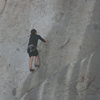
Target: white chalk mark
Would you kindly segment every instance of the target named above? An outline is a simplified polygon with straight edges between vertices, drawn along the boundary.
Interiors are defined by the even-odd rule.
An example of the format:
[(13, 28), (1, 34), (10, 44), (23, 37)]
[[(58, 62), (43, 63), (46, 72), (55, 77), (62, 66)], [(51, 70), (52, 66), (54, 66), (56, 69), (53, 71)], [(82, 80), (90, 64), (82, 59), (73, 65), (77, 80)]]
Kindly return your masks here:
[(39, 93), (39, 94), (38, 98), (39, 96), (38, 100), (42, 100), (44, 89), (45, 86), (47, 82), (47, 80), (45, 80), (41, 85)]
[(93, 57), (95, 53), (94, 51), (90, 56), (89, 59), (87, 66), (86, 77), (88, 76), (90, 69), (91, 66), (90, 65)]

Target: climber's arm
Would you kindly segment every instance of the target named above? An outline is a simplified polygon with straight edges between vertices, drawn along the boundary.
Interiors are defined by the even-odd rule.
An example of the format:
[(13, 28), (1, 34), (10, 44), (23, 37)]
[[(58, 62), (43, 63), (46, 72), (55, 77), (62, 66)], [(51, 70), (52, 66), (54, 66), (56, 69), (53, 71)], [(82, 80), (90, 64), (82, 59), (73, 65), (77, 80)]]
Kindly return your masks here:
[(39, 39), (43, 42), (47, 43), (48, 41), (43, 38), (39, 35)]

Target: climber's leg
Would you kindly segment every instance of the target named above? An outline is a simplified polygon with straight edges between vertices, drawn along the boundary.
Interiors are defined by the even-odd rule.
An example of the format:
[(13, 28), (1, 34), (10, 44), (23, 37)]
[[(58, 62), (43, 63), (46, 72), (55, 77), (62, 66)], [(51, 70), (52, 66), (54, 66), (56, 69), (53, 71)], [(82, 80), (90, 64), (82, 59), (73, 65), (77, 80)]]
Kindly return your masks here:
[(35, 57), (32, 56), (30, 57), (29, 58), (29, 67), (30, 71), (34, 71), (34, 69), (32, 69), (33, 58)]
[(39, 56), (35, 56), (35, 67), (39, 67), (40, 65), (40, 60)]

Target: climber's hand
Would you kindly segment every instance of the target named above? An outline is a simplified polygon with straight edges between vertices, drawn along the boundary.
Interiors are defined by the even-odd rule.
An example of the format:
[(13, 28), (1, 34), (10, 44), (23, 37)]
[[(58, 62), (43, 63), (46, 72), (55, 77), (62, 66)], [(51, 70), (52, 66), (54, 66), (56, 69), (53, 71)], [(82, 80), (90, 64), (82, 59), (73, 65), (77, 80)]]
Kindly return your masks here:
[(44, 43), (48, 43), (48, 40), (44, 40), (47, 42)]

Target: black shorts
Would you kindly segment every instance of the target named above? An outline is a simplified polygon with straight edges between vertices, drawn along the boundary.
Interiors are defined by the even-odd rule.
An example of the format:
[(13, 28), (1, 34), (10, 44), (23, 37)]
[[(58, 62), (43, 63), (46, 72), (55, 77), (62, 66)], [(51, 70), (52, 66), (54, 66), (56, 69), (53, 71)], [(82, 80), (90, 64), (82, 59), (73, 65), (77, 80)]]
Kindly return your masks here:
[(27, 51), (27, 52), (29, 55), (29, 57), (34, 56), (38, 56), (39, 54), (37, 48), (36, 48), (32, 45), (30, 46), (28, 46)]
[(29, 55), (29, 57), (34, 56), (38, 56), (38, 50), (37, 49), (33, 52), (28, 53)]

